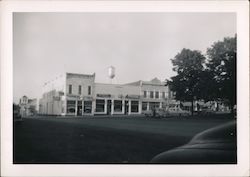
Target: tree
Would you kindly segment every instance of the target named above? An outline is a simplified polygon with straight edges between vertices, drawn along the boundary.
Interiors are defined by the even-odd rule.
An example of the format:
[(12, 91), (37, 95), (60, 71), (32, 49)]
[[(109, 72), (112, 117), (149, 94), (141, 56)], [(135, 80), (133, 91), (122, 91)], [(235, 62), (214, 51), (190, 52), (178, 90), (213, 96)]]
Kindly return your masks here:
[(214, 96), (225, 101), (229, 101), (228, 102), (233, 112), (233, 107), (236, 103), (236, 60), (237, 56), (236, 41), (236, 36), (231, 38), (229, 37), (223, 39), (225, 40), (216, 42), (211, 46), (212, 47), (207, 49), (208, 61), (206, 65), (208, 73), (210, 74), (212, 79), (214, 83), (214, 87), (210, 87), (210, 91), (208, 92), (214, 92)]
[(175, 59), (171, 59), (173, 66), (173, 71), (177, 72), (177, 75), (172, 77), (170, 81), (167, 81), (167, 83), (175, 94), (175, 98), (178, 100), (183, 101), (190, 101), (192, 104), (192, 115), (193, 113), (193, 101), (201, 98), (202, 94), (201, 87), (201, 78), (203, 71), (204, 67), (203, 66), (205, 61), (205, 57), (199, 51), (195, 50), (185, 49), (184, 47), (184, 49), (173, 58)]
[(20, 106), (14, 103), (13, 104), (13, 118), (17, 118), (20, 114)]

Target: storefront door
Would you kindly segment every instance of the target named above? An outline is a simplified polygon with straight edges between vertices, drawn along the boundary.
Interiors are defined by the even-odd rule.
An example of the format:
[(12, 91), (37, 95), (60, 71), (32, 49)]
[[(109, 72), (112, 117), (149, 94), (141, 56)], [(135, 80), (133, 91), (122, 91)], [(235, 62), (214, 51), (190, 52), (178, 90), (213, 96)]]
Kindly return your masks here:
[(111, 100), (107, 100), (107, 114), (110, 115), (111, 113), (111, 103), (112, 105)]
[(128, 114), (129, 104), (128, 106), (128, 101), (125, 101), (125, 109), (124, 114)]
[(77, 108), (77, 115), (80, 116), (82, 115), (82, 101), (78, 101)]

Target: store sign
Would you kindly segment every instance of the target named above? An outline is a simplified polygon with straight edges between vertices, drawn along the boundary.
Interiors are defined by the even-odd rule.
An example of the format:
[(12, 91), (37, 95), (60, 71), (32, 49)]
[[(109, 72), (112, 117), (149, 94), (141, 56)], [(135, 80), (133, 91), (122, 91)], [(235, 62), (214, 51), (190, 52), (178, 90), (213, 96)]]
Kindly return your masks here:
[(110, 98), (111, 96), (111, 94), (97, 94), (97, 97), (106, 98)]
[(80, 98), (80, 96), (79, 95), (67, 94), (67, 97), (74, 98)]
[(89, 96), (85, 96), (84, 95), (83, 100), (92, 100), (93, 98)]
[(141, 97), (138, 95), (127, 95), (126, 98), (131, 99), (139, 99)]

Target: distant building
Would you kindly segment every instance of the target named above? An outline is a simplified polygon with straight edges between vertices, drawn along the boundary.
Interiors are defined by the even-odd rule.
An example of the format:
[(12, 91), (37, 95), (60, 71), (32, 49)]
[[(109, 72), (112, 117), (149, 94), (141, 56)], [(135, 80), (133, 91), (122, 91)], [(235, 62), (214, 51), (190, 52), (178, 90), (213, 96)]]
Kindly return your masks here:
[(152, 109), (157, 107), (162, 108), (166, 107), (166, 106), (172, 98), (169, 88), (162, 82), (156, 78), (150, 81), (141, 81), (125, 84), (111, 84), (95, 83), (95, 74), (90, 75), (82, 74), (66, 73), (56, 78), (55, 79), (44, 84), (44, 89), (42, 97), (39, 101), (39, 114), (50, 115), (84, 115), (105, 114), (109, 114), (113, 115), (118, 114), (140, 114), (144, 111)]
[(31, 116), (37, 114), (37, 99), (28, 99), (28, 97), (24, 95), (20, 100), (19, 102), (20, 110), (20, 115), (23, 117)]

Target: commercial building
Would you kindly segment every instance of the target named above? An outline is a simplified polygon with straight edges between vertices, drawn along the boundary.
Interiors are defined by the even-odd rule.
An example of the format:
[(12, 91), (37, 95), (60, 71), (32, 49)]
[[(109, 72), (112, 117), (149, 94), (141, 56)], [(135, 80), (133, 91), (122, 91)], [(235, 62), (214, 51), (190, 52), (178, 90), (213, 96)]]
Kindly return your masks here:
[(162, 82), (156, 78), (149, 81), (141, 81), (125, 84), (113, 84), (95, 83), (95, 74), (90, 75), (84, 74), (66, 73), (55, 78), (55, 79), (44, 84), (44, 89), (42, 97), (39, 101), (39, 113), (46, 115), (74, 115), (78, 116), (85, 115), (108, 114), (112, 115), (121, 114), (125, 114), (129, 115), (134, 114), (140, 114), (143, 112), (157, 107), (162, 108), (166, 107), (169, 102), (172, 98), (172, 94), (168, 87)]
[(25, 117), (35, 115), (37, 112), (37, 99), (30, 99), (26, 96), (24, 95), (20, 100), (19, 102), (20, 112), (21, 117)]

